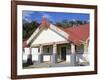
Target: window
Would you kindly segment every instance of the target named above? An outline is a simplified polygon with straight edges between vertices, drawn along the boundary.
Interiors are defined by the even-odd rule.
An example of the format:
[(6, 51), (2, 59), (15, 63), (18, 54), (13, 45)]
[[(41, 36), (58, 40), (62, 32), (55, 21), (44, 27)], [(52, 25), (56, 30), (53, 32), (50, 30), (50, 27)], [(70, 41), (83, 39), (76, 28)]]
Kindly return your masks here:
[(47, 49), (47, 53), (49, 53), (49, 46)]
[(76, 52), (79, 53), (83, 53), (84, 51), (84, 45), (82, 44), (78, 46), (76, 46)]
[(40, 48), (38, 48), (38, 52), (40, 52)]

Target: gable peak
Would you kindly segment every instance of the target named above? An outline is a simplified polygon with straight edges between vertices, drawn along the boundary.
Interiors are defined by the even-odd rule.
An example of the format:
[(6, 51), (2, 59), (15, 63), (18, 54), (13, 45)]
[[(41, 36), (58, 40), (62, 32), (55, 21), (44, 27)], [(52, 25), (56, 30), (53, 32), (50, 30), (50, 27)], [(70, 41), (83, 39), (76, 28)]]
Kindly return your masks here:
[(47, 22), (47, 20), (45, 16), (43, 16), (42, 19), (42, 24), (46, 24)]

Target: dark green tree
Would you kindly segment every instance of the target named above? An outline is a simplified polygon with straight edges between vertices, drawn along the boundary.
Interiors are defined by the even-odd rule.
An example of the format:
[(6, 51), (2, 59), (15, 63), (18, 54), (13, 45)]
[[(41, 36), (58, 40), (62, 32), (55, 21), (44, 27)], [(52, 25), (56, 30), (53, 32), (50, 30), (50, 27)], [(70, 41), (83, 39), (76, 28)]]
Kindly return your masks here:
[(39, 25), (39, 23), (35, 21), (30, 22), (32, 23), (28, 23), (28, 22), (23, 24), (23, 41), (29, 38), (34, 31), (36, 30)]
[(66, 28), (75, 26), (87, 24), (88, 22), (89, 21), (76, 20), (69, 20), (65, 19), (67, 20), (63, 20), (60, 22), (56, 22), (55, 26), (56, 24), (56, 26)]

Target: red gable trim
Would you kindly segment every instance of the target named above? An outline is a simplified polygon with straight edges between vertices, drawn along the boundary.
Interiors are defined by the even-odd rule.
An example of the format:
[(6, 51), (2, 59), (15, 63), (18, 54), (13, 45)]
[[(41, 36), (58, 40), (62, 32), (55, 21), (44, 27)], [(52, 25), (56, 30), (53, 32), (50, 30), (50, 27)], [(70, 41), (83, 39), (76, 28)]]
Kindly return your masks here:
[(27, 45), (27, 41), (24, 41), (22, 45), (24, 47), (22, 48), (29, 47), (28, 43)]
[(39, 29), (43, 27), (49, 28), (49, 24), (50, 25), (46, 19), (45, 15), (44, 17), (43, 15), (42, 22), (39, 27)]

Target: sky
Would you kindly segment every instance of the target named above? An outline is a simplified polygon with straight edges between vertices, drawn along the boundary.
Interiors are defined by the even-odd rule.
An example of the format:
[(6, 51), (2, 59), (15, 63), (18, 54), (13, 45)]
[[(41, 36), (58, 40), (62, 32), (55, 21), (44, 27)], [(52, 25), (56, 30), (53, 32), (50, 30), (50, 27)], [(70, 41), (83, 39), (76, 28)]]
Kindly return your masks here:
[(68, 21), (72, 20), (76, 20), (89, 21), (89, 14), (79, 13), (70, 13), (56, 12), (52, 12), (38, 11), (33, 11), (23, 10), (22, 13), (22, 19), (28, 22), (32, 22), (32, 21), (36, 20), (40, 23), (41, 23), (42, 17), (45, 16), (47, 20), (52, 21), (54, 23), (59, 22), (63, 20), (70, 20)]

